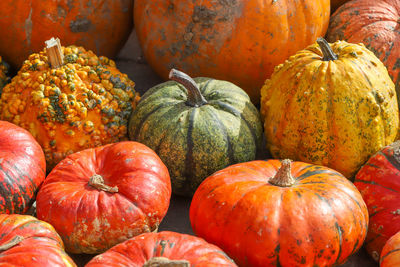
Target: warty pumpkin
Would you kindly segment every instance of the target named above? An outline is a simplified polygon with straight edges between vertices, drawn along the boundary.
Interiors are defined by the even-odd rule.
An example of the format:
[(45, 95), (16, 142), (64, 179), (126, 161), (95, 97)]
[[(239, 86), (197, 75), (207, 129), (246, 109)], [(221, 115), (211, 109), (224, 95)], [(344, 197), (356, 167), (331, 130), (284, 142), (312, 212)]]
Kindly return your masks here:
[(400, 32), (398, 29), (400, 13), (400, 1), (396, 0), (385, 0), (381, 1), (367, 0), (353, 0), (344, 5), (331, 16), (330, 24), (328, 29), (327, 36), (328, 41), (333, 42), (337, 40), (343, 40), (353, 43), (362, 43), (378, 57), (384, 64), (387, 68), (390, 76), (395, 84), (397, 93), (398, 101), (400, 100)]
[(0, 58), (0, 96), (1, 94), (2, 88), (8, 83), (9, 79), (8, 75), (7, 77), (9, 67), (7, 63), (3, 60), (2, 59), (1, 55)]
[(369, 254), (377, 261), (379, 261), (379, 256), (383, 247), (390, 237), (400, 231), (400, 205), (399, 201), (400, 197), (400, 140), (386, 147), (371, 157), (359, 171), (355, 178), (354, 184), (360, 191), (367, 205), (370, 216), (370, 223), (366, 240), (365, 246)]
[(368, 219), (367, 208), (360, 194), (353, 184), (339, 173), (326, 167), (287, 160), (266, 160), (235, 164), (215, 173), (206, 179), (198, 188), (192, 200), (190, 208), (190, 219), (193, 231), (199, 236), (223, 249), (239, 266), (336, 266), (341, 264), (361, 247), (367, 233)]
[(44, 42), (56, 34), (60, 37), (64, 44), (82, 46), (92, 51), (96, 54), (108, 57), (115, 57), (128, 38), (133, 28), (133, 0), (42, 0), (38, 1), (34, 0), (2, 0), (0, 3), (0, 27), (2, 31), (0, 46), (0, 52), (4, 57), (14, 68), (19, 69), (27, 57), (31, 54), (41, 50)]
[(105, 57), (97, 57), (92, 51), (88, 51), (81, 47), (73, 46), (63, 47), (55, 40), (51, 38), (49, 45), (44, 51), (30, 56), (24, 63), (18, 74), (3, 90), (0, 102), (0, 119), (9, 121), (30, 131), (42, 147), (45, 153), (48, 171), (52, 169), (59, 161), (69, 154), (88, 148), (127, 139), (127, 126), (129, 117), (139, 99), (139, 95), (134, 89), (135, 83), (129, 79), (127, 75), (120, 72), (116, 67), (115, 62)]
[(385, 245), (382, 250), (381, 255), (379, 262), (380, 263), (380, 267), (393, 267), (400, 266), (400, 232), (398, 232), (389, 239), (385, 244)]
[(158, 226), (167, 212), (171, 195), (171, 184), (168, 170), (161, 160), (151, 149), (140, 143), (130, 141), (126, 141), (84, 150), (70, 155), (59, 163), (49, 174), (38, 193), (36, 203), (37, 217), (53, 225), (62, 238), (67, 252), (94, 254), (103, 252), (111, 247), (132, 237), (143, 233), (157, 230)]
[(330, 167), (338, 171), (350, 179), (370, 156), (395, 140), (399, 125), (399, 115), (395, 88), (385, 67), (375, 55), (361, 44), (351, 44), (341, 40), (329, 45), (322, 37), (314, 44), (290, 57), (285, 63), (276, 67), (271, 79), (267, 80), (261, 91), (261, 113), (264, 118), (264, 127), (267, 146), (274, 158), (288, 158)]
[(135, 31), (147, 62), (160, 76), (167, 80), (170, 68), (180, 69), (193, 77), (212, 77), (216, 79), (229, 81), (239, 86), (247, 92), (255, 104), (259, 103), (260, 89), (265, 79), (270, 77), (275, 67), (297, 51), (313, 43), (318, 36), (324, 35), (328, 26), (330, 11), (330, 0), (306, 0), (302, 1), (282, 0), (239, 0), (231, 1), (221, 0), (217, 1), (213, 0), (194, 1), (178, 0), (168, 1), (160, 0), (134, 2), (134, 11)]
[(70, 257), (65, 253), (63, 243), (60, 237), (51, 225), (32, 216), (12, 214), (13, 215), (0, 214), (0, 266), (36, 267), (76, 267), (76, 265)]
[(39, 187), (45, 179), (46, 169), (45, 157), (42, 149), (38, 143), (27, 130), (5, 121), (0, 121), (0, 213), (25, 213), (32, 205)]
[(220, 266), (233, 267), (237, 266), (223, 251), (216, 246), (208, 243), (201, 238), (189, 235), (166, 231), (156, 233), (147, 233), (137, 236), (117, 245), (105, 252), (93, 258), (85, 267), (98, 267), (102, 266), (115, 267), (120, 266), (133, 267), (138, 266), (149, 267), (164, 266), (187, 267), (193, 266), (200, 267)]
[(248, 95), (240, 88), (229, 82), (206, 78), (198, 78), (192, 79), (182, 72), (172, 69), (170, 73), (171, 81), (160, 84), (148, 90), (143, 96), (137, 107), (132, 114), (129, 126), (129, 133), (130, 139), (146, 144), (158, 154), (170, 171), (173, 193), (181, 195), (192, 196), (199, 184), (208, 176), (214, 172), (234, 163), (243, 162), (255, 159), (257, 150), (261, 146), (262, 138), (262, 126), (258, 110), (251, 102)]

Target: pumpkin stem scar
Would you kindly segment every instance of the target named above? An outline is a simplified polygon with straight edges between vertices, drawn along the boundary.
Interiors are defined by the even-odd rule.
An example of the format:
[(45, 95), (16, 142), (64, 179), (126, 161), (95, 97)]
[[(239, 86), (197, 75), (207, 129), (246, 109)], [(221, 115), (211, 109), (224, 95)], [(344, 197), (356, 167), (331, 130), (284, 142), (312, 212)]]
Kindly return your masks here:
[(322, 52), (323, 56), (322, 60), (324, 61), (337, 60), (338, 58), (337, 54), (334, 53), (329, 44), (324, 38), (320, 37), (317, 40), (317, 42)]
[(293, 185), (296, 181), (291, 174), (291, 160), (287, 159), (285, 159), (281, 161), (281, 166), (275, 175), (269, 182), (271, 184), (276, 186), (285, 187), (289, 187)]
[(202, 95), (198, 86), (194, 80), (191, 77), (184, 73), (175, 69), (171, 69), (170, 73), (169, 74), (169, 79), (173, 80), (183, 85), (187, 90), (188, 94), (188, 98), (186, 104), (190, 106), (197, 107), (207, 104), (207, 102), (203, 95)]
[(16, 236), (9, 241), (9, 242), (4, 244), (0, 246), (0, 252), (6, 251), (7, 250), (19, 244), (20, 242), (24, 240), (24, 237), (18, 235)]
[(104, 184), (104, 180), (102, 176), (97, 174), (94, 174), (90, 179), (88, 183), (91, 186), (99, 190), (106, 191), (104, 192), (114, 193), (118, 192), (118, 187), (116, 186), (112, 187)]
[(185, 260), (171, 260), (167, 258), (163, 257), (153, 257), (145, 263), (142, 267), (190, 267), (190, 262)]
[(62, 51), (61, 44), (59, 38), (55, 39), (53, 36), (50, 40), (45, 41), (46, 47), (46, 51), (48, 59), (52, 68), (55, 69), (60, 67), (64, 64), (63, 60), (64, 56)]

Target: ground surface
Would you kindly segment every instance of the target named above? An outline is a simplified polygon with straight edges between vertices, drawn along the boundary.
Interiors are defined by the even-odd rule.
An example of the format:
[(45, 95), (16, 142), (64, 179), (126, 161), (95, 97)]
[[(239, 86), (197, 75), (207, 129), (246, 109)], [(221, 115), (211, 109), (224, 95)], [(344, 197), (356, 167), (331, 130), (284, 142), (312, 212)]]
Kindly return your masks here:
[[(148, 89), (157, 84), (163, 82), (162, 79), (155, 74), (142, 57), (140, 49), (134, 31), (125, 46), (121, 51), (116, 61), (117, 65), (122, 72), (127, 73), (130, 78), (136, 83), (136, 89), (142, 94)], [(174, 231), (182, 233), (186, 233), (193, 234), (190, 224), (189, 217), (190, 198), (186, 198), (175, 196), (173, 196), (171, 202), (168, 212), (161, 225), (160, 226), (160, 231), (165, 230)], [(367, 254), (364, 249), (363, 249), (353, 256), (341, 267), (374, 267), (378, 266)], [(79, 267), (80, 266), (84, 266), (94, 255), (71, 255)]]

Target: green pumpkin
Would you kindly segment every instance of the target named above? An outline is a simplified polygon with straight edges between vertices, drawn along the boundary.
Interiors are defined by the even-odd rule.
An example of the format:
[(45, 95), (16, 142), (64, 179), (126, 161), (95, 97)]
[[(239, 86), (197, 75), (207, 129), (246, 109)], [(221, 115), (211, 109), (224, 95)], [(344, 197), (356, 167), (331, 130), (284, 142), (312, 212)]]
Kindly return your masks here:
[(179, 195), (192, 196), (202, 181), (211, 174), (232, 164), (254, 160), (262, 141), (262, 125), (259, 112), (251, 102), (249, 97), (244, 90), (229, 82), (205, 78), (198, 78), (192, 79), (184, 73), (172, 69), (169, 78), (175, 80), (160, 84), (148, 90), (142, 97), (130, 119), (129, 132), (130, 139), (140, 142), (150, 147), (158, 154), (169, 170), (171, 178), (173, 192)]

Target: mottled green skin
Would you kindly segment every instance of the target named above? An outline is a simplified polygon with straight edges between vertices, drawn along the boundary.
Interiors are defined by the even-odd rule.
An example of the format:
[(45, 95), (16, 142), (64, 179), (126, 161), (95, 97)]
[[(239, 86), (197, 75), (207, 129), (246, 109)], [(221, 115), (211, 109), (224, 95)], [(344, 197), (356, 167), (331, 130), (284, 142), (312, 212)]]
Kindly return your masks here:
[(202, 94), (208, 103), (199, 107), (192, 107), (187, 104), (187, 91), (183, 86), (171, 81), (163, 83), (148, 90), (142, 97), (137, 107), (132, 114), (129, 127), (129, 135), (131, 140), (138, 141), (150, 147), (157, 153), (168, 168), (171, 176), (173, 193), (181, 195), (192, 196), (202, 181), (211, 174), (232, 164), (256, 159), (256, 153), (262, 142), (262, 125), (259, 112), (251, 102), (247, 94), (241, 89), (232, 83), (204, 78), (194, 78)]

